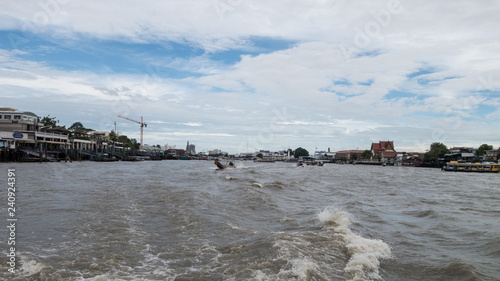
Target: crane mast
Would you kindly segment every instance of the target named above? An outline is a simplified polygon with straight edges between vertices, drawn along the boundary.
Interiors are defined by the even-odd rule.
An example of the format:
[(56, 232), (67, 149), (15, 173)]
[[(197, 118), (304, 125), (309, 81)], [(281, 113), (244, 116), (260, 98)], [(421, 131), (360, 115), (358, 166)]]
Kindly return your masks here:
[(141, 117), (141, 121), (137, 121), (120, 115), (118, 115), (118, 117), (131, 121), (137, 123), (141, 125), (140, 128), (141, 128), (140, 133), (140, 150), (143, 150), (143, 128), (146, 127), (147, 127), (147, 123), (144, 123), (142, 115)]

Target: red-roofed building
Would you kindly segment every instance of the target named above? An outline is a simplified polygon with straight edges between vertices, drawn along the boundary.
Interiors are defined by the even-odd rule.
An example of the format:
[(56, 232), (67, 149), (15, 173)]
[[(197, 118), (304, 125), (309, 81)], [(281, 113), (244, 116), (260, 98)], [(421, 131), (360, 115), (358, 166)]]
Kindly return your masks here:
[(380, 155), (382, 159), (389, 159), (393, 158), (398, 154), (395, 150), (393, 141), (379, 141), (379, 143), (372, 143), (371, 150), (372, 159), (375, 155)]

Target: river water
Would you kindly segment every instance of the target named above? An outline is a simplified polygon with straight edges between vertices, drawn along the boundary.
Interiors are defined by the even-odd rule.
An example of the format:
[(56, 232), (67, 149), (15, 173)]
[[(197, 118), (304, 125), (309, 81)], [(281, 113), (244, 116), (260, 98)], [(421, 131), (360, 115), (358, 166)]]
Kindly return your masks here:
[[(1, 234), (0, 279), (5, 280), (500, 280), (500, 174), (444, 173), (438, 169), (326, 164), (322, 167), (307, 166), (302, 168), (289, 163), (268, 163), (236, 162), (237, 168), (217, 171), (211, 161), (147, 161), (106, 163), (92, 162), (54, 163), (2, 163), (2, 216), (4, 223)], [(17, 211), (16, 246), (17, 262), (15, 275), (8, 272), (7, 217), (7, 169), (16, 169), (16, 203)]]

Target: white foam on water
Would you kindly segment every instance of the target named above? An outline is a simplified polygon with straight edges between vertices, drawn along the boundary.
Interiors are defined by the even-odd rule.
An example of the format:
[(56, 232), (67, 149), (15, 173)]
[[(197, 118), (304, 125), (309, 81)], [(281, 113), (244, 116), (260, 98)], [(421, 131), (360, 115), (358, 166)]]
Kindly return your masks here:
[[(248, 231), (247, 229), (240, 226), (235, 225), (229, 222), (224, 221), (223, 223), (227, 225), (233, 229), (235, 230), (244, 231)], [(250, 231), (253, 233), (258, 233), (255, 231)]]
[(273, 280), (272, 278), (268, 276), (263, 272), (260, 270), (256, 270), (252, 275), (254, 279), (252, 280), (263, 281)]
[[(278, 248), (278, 258), (286, 262), (286, 266), (280, 269), (279, 273), (271, 280), (288, 280), (292, 279), (297, 280), (311, 280), (311, 275), (319, 273), (319, 269), (318, 260), (315, 260), (314, 257), (307, 255), (307, 251), (303, 251), (305, 248), (313, 246), (310, 242), (305, 239), (300, 233), (297, 233), (287, 237), (282, 237), (274, 243), (274, 247)], [(266, 279), (258, 279), (261, 280), (268, 280)]]
[(263, 185), (259, 183), (253, 183), (252, 186), (255, 186), (261, 188), (263, 187)]
[(381, 279), (379, 273), (380, 259), (391, 257), (391, 251), (389, 246), (381, 240), (364, 238), (352, 232), (350, 228), (351, 222), (351, 215), (347, 212), (336, 209), (331, 207), (327, 207), (318, 214), (319, 221), (325, 224), (325, 228), (334, 230), (339, 236), (343, 242), (349, 256), (349, 260), (344, 269), (353, 278), (350, 280), (368, 280)]
[(45, 268), (47, 268), (48, 267), (44, 264), (33, 260), (26, 261), (22, 260), (21, 263), (20, 272), (24, 275), (31, 276), (36, 274), (40, 272)]
[(313, 261), (307, 258), (302, 258), (300, 259), (295, 259), (290, 261), (292, 268), (291, 270), (294, 276), (297, 276), (299, 280), (309, 280), (312, 271), (317, 271), (318, 269), (318, 265)]

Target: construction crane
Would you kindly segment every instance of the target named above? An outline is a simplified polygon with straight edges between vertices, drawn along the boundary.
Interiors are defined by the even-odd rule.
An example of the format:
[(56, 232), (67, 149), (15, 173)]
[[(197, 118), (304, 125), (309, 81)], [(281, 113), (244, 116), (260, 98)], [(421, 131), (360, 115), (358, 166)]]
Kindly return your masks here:
[(147, 125), (147, 124), (143, 122), (143, 118), (141, 115), (141, 121), (137, 121), (120, 115), (118, 115), (118, 117), (131, 121), (137, 123), (141, 125), (140, 143), (140, 150), (144, 149), (143, 148), (143, 128), (148, 126)]

